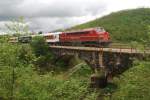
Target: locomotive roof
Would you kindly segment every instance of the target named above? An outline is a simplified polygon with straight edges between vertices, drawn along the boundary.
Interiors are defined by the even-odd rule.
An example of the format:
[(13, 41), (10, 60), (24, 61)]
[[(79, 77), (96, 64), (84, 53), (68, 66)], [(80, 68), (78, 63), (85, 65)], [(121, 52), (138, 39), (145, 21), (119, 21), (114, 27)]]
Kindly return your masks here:
[(50, 33), (47, 33), (41, 34), (42, 36), (53, 35), (57, 35), (63, 33), (61, 32), (54, 32)]
[(66, 33), (77, 33), (88, 32), (94, 30), (101, 29), (105, 29), (102, 27), (97, 27), (93, 28), (89, 28), (80, 30), (75, 30), (63, 32)]
[(63, 32), (66, 33), (75, 33), (88, 32), (94, 30), (92, 29), (87, 29), (89, 30), (85, 29), (87, 30), (79, 30), (69, 31)]

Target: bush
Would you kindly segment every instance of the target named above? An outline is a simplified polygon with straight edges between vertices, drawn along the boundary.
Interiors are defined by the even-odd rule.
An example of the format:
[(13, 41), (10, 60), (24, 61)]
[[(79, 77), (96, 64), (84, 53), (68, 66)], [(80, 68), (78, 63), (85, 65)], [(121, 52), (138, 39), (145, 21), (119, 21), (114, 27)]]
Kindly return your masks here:
[(31, 45), (32, 48), (34, 53), (35, 53), (36, 58), (35, 63), (35, 65), (41, 68), (44, 68), (51, 67), (54, 57), (54, 56), (51, 51), (48, 44), (46, 43), (44, 38), (39, 36), (35, 37), (34, 37), (30, 45)]
[(48, 44), (46, 43), (44, 38), (39, 36), (37, 36), (33, 38), (31, 44), (30, 44), (33, 49), (34, 52), (37, 57), (42, 56), (43, 56), (47, 55), (47, 51), (48, 53), (50, 49), (49, 48)]
[(113, 95), (113, 100), (126, 100), (124, 99), (131, 100), (149, 100), (150, 98), (150, 86), (149, 88), (150, 84), (150, 76), (149, 78), (150, 74), (149, 72), (150, 70), (150, 63), (148, 62), (140, 62), (139, 65), (137, 65), (134, 67), (130, 69), (126, 72), (120, 77), (120, 80), (116, 79), (115, 80), (116, 84), (118, 84), (118, 88), (116, 92)]
[(31, 47), (29, 46), (31, 45), (21, 45), (19, 51), (19, 55), (18, 56), (20, 61), (24, 64), (32, 64), (36, 58), (33, 52)]

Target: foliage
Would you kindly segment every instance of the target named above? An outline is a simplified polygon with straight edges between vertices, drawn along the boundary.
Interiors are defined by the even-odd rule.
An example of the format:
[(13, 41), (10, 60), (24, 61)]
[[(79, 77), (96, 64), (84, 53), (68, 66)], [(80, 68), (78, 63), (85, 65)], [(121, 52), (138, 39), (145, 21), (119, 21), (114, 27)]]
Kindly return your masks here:
[(37, 57), (43, 55), (43, 56), (47, 54), (48, 51), (49, 53), (49, 48), (47, 43), (46, 43), (44, 38), (39, 36), (35, 36), (37, 37), (33, 37), (31, 44), (31, 48), (32, 46), (34, 53), (35, 51), (35, 54)]
[(54, 56), (50, 49), (48, 44), (46, 43), (44, 38), (39, 36), (33, 38), (31, 43), (30, 44), (30, 45), (33, 50), (34, 55), (35, 53), (36, 58), (34, 62), (34, 63), (38, 68), (39, 66), (41, 70), (47, 70), (52, 69), (53, 65), (52, 65), (54, 58)]
[(12, 71), (13, 67), (16, 67), (18, 65), (19, 61), (19, 59), (17, 57), (18, 51), (17, 53), (18, 49), (16, 46), (9, 45), (11, 44), (3, 43), (2, 45), (1, 43), (0, 56), (0, 95), (3, 97), (9, 97), (11, 93), (12, 81)]
[[(75, 100), (80, 99), (82, 95), (86, 92), (88, 79), (84, 79), (84, 80), (71, 77), (70, 78), (66, 80), (59, 78), (52, 73), (48, 72), (42, 75), (37, 70), (37, 66), (43, 67), (48, 66), (50, 66), (53, 61), (54, 57), (50, 50), (48, 46), (45, 42), (43, 38), (39, 37), (35, 37), (29, 46), (29, 44), (21, 44), (17, 43), (15, 44), (11, 44), (6, 42), (5, 39), (0, 37), (3, 42), (1, 43), (0, 56), (0, 99), (9, 100), (11, 98), (15, 100), (67, 100)], [(19, 30), (19, 28), (16, 29)]]
[[(86, 92), (88, 79), (86, 80), (87, 79), (81, 80), (83, 79), (78, 79), (71, 77), (70, 78), (66, 80), (58, 78), (58, 77), (53, 75), (51, 72), (47, 72), (47, 74), (41, 75), (39, 75), (36, 69), (36, 65), (35, 67), (31, 62), (28, 61), (34, 56), (31, 53), (30, 45), (10, 44), (4, 43), (6, 44), (2, 44), (0, 51), (0, 96), (4, 99), (9, 99), (10, 95), (11, 97), (12, 87), (12, 72), (14, 68), (15, 77), (14, 81), (13, 98), (16, 100), (23, 100), (21, 99), (30, 100), (28, 99), (35, 100), (48, 100), (46, 99), (55, 100), (63, 100), (61, 99), (70, 100), (74, 99), (72, 100), (80, 99), (81, 96)], [(27, 53), (28, 50), (29, 54), (25, 54)]]
[(92, 72), (89, 66), (83, 63), (81, 63), (75, 66), (71, 69), (68, 71), (68, 76), (74, 77), (76, 78), (80, 78), (91, 77), (89, 75), (93, 74), (92, 73)]
[(0, 37), (0, 43), (4, 43), (8, 42), (9, 36), (7, 35), (3, 35), (1, 36)]
[(137, 65), (127, 71), (122, 75), (121, 76), (119, 80), (116, 77), (115, 82), (118, 86), (118, 87), (117, 91), (113, 94), (113, 100), (126, 100), (124, 99), (131, 100), (149, 100), (150, 98), (150, 86), (149, 88), (150, 84), (150, 76), (149, 78), (150, 74), (149, 72), (150, 70), (150, 63), (148, 62), (143, 62), (145, 61), (141, 62)]
[[(36, 55), (36, 59), (35, 63), (37, 67), (38, 66), (41, 68), (46, 68), (47, 71), (49, 69), (47, 69), (48, 67), (51, 71), (52, 69), (60, 71), (68, 69), (68, 68), (70, 65), (73, 66), (73, 64), (77, 64), (78, 62), (79, 61), (75, 58), (75, 56), (73, 60), (72, 57), (73, 58), (72, 56), (63, 56), (63, 57), (59, 59), (55, 58), (55, 57), (50, 48), (49, 49), (49, 45), (46, 43), (44, 38), (39, 36), (36, 36), (36, 38), (35, 36), (30, 44), (33, 50), (35, 55)], [(72, 64), (69, 65), (69, 62), (71, 62), (72, 59)]]

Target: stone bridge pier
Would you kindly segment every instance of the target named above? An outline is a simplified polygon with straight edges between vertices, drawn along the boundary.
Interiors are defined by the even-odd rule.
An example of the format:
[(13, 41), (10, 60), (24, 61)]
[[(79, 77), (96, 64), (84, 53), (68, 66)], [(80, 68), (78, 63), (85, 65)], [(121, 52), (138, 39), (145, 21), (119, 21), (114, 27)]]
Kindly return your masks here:
[(97, 51), (89, 51), (79, 50), (67, 49), (53, 48), (52, 50), (54, 54), (58, 57), (60, 57), (66, 55), (74, 56), (74, 55), (78, 56), (78, 57), (86, 62), (91, 68), (93, 72), (93, 74), (91, 76), (91, 82), (90, 86), (94, 88), (101, 88), (106, 86), (108, 81), (109, 83), (115, 75), (120, 74), (127, 69), (131, 65), (132, 61), (130, 58), (131, 55), (122, 53), (103, 52), (103, 50)]

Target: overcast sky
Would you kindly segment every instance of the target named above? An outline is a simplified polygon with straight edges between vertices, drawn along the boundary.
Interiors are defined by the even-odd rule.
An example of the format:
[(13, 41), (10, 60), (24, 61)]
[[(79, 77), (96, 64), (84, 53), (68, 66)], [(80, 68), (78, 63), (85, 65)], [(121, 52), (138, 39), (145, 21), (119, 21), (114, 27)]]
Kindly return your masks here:
[(150, 0), (0, 0), (0, 31), (3, 31), (4, 25), (5, 23), (11, 21), (9, 20), (17, 18), (20, 16), (24, 16), (25, 19), (29, 25), (31, 30), (34, 31), (41, 31), (46, 32), (62, 28), (70, 27), (79, 24), (86, 22), (110, 13), (124, 9), (138, 8), (141, 7), (150, 7)]

